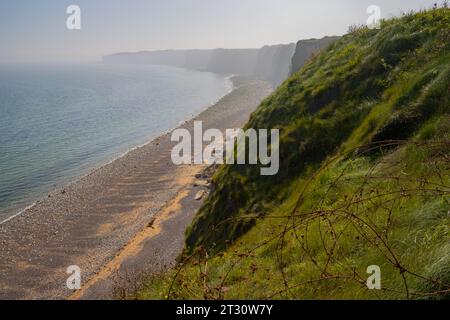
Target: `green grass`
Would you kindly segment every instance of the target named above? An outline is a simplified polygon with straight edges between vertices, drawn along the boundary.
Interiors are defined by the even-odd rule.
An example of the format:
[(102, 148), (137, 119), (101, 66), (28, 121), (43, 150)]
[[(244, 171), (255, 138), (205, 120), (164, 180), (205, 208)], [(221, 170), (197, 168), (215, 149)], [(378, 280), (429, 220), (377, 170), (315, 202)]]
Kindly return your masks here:
[[(279, 174), (272, 177), (261, 177), (257, 166), (222, 166), (213, 178), (215, 188), (197, 215), (186, 236), (186, 249), (177, 269), (144, 280), (142, 288), (134, 295), (138, 298), (263, 299), (430, 299), (450, 297), (450, 198), (449, 167), (450, 89), (450, 9), (443, 7), (384, 21), (380, 30), (357, 28), (311, 60), (287, 81), (253, 113), (247, 128), (281, 129)], [(369, 265), (381, 266), (382, 290), (368, 290), (365, 282), (368, 276), (366, 270)]]

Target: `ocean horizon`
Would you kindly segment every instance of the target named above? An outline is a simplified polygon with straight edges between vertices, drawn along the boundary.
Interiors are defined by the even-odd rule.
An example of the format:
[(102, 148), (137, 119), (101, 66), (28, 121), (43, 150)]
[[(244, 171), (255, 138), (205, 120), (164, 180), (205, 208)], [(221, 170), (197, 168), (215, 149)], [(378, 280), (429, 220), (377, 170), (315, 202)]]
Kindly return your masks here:
[(232, 88), (229, 76), (165, 66), (145, 65), (76, 64), (72, 65), (34, 66), (30, 65), (0, 66), (0, 223), (4, 222), (53, 191), (82, 177), (93, 170), (150, 141), (196, 115), (230, 92)]

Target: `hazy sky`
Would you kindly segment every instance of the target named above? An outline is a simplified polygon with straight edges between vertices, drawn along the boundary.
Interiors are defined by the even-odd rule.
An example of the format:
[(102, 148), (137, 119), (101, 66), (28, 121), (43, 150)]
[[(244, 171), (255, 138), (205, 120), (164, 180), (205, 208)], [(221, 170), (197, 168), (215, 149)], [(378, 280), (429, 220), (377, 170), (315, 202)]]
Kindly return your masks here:
[[(268, 44), (288, 43), (303, 39), (328, 35), (343, 35), (347, 30), (349, 25), (366, 23), (368, 16), (366, 10), (369, 5), (378, 5), (381, 9), (382, 18), (397, 15), (401, 12), (430, 6), (436, 1), (430, 0), (70, 0), (0, 0), (0, 63), (26, 61), (98, 61), (102, 55), (117, 52), (162, 49), (201, 48), (239, 48), (258, 47)], [(82, 30), (70, 31), (66, 28), (66, 8), (73, 3), (81, 7)]]

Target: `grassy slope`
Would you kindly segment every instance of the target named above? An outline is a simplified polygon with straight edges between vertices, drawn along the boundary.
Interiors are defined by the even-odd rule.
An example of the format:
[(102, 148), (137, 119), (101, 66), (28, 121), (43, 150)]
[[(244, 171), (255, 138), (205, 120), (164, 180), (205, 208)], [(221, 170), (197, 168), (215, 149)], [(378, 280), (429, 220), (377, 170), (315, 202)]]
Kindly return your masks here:
[[(280, 173), (273, 177), (261, 177), (256, 166), (229, 166), (220, 168), (214, 178), (215, 188), (187, 233), (186, 255), (179, 269), (148, 280), (138, 294), (138, 298), (164, 298), (170, 293), (170, 298), (352, 298), (394, 298), (449, 297), (450, 281), (450, 201), (449, 197), (450, 61), (450, 9), (442, 8), (384, 21), (380, 30), (355, 29), (312, 60), (265, 101), (252, 116), (247, 128), (281, 128), (280, 157)], [(365, 284), (367, 278), (366, 267), (378, 264), (381, 268), (383, 290), (368, 290)]]

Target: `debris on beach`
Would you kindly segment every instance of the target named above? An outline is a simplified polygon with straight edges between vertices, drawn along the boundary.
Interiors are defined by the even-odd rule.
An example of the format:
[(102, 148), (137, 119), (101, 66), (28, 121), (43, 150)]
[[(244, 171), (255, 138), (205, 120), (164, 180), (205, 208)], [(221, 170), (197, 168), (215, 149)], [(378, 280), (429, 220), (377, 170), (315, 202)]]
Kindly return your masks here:
[(211, 184), (208, 180), (198, 180), (194, 182), (193, 186), (196, 187), (204, 187), (208, 188), (212, 185)]
[(206, 192), (203, 190), (202, 190), (198, 192), (197, 193), (195, 197), (195, 200), (199, 201), (200, 200), (205, 196)]

